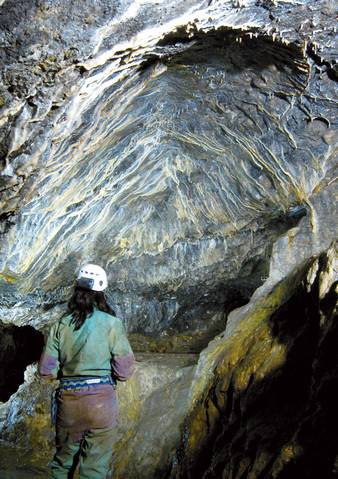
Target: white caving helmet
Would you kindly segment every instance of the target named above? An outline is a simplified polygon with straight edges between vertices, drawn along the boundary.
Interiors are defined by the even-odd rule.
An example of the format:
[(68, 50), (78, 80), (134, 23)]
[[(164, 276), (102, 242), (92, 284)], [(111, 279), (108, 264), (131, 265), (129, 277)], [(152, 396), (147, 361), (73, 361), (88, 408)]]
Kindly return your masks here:
[(81, 267), (77, 279), (77, 285), (84, 288), (95, 291), (102, 291), (106, 289), (108, 285), (107, 275), (103, 268), (97, 265), (93, 264), (87, 264)]

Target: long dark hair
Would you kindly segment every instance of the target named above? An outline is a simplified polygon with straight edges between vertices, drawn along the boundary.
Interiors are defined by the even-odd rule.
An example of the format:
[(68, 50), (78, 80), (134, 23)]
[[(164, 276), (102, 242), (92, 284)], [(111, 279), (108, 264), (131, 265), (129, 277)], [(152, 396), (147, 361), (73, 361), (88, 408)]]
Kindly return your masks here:
[(115, 313), (110, 307), (107, 303), (104, 293), (101, 290), (100, 292), (86, 289), (78, 286), (75, 286), (73, 294), (68, 303), (67, 314), (71, 314), (72, 316), (71, 324), (74, 324), (74, 330), (79, 330), (84, 323), (87, 317), (93, 313), (95, 307), (100, 310), (109, 314), (115, 316)]

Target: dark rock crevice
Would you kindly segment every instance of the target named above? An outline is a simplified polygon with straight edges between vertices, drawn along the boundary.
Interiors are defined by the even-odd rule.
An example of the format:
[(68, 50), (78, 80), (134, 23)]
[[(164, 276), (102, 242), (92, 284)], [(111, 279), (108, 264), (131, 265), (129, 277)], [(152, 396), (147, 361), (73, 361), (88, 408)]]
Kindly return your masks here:
[(39, 359), (43, 349), (44, 341), (43, 334), (30, 326), (17, 327), (17, 326), (2, 324), (0, 321), (0, 402), (5, 402), (17, 391), (19, 387), (24, 381), (24, 372), (26, 367)]

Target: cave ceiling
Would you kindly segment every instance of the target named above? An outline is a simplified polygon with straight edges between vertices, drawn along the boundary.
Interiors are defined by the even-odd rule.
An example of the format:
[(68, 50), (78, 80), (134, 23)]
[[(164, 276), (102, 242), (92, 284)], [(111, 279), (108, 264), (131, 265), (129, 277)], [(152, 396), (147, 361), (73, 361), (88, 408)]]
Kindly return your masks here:
[[(231, 305), (245, 302), (266, 277), (272, 244), (281, 233), (294, 226), (304, 214), (310, 216), (315, 229), (316, 219), (310, 196), (333, 179), (336, 135), (335, 69), (330, 10), (327, 2), (175, 2), (166, 7), (166, 17), (151, 27), (146, 8), (131, 3), (120, 19), (107, 24), (106, 11), (101, 9), (97, 21), (102, 23), (95, 36), (88, 34), (79, 46), (79, 24), (64, 33), (61, 44), (73, 42), (78, 51), (60, 55), (60, 44), (49, 46), (55, 53), (36, 60), (27, 45), (20, 44), (15, 54), (9, 50), (7, 61), (13, 61), (4, 74), (7, 88), (2, 122), (4, 161), (2, 176), (2, 242), (0, 260), (3, 315), (18, 323), (31, 318), (32, 307), (48, 310), (65, 301), (73, 283), (74, 270), (83, 262), (94, 260), (107, 268), (110, 281), (109, 296), (118, 313), (124, 316), (132, 330), (150, 333), (169, 328), (181, 330), (199, 328), (205, 319), (224, 314)], [(64, 27), (59, 10), (48, 2), (35, 15), (37, 25), (45, 21), (49, 10), (58, 21), (52, 26), (57, 33)], [(32, 85), (20, 88), (20, 61), (26, 52), (32, 63)], [(303, 18), (306, 12), (318, 26), (318, 32)], [(289, 8), (292, 15), (282, 15)], [(75, 23), (83, 18), (77, 13)], [(15, 12), (12, 1), (7, 4)]]

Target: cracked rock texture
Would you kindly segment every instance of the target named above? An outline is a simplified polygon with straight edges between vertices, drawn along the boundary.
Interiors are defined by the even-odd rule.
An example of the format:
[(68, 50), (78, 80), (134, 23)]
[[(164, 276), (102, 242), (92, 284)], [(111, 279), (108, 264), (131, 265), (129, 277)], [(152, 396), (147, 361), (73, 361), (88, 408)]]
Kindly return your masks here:
[[(336, 237), (337, 79), (336, 4), (329, 0), (132, 1), (84, 0), (0, 0), (0, 235), (0, 275), (1, 387), (0, 422), (6, 447), (22, 447), (27, 454), (26, 470), (41, 466), (51, 449), (53, 435), (48, 425), (48, 396), (29, 365), (23, 384), (24, 367), (36, 360), (41, 348), (41, 336), (60, 315), (71, 291), (75, 270), (85, 261), (97, 262), (107, 269), (109, 280), (108, 298), (116, 313), (124, 320), (139, 360), (137, 377), (120, 389), (124, 415), (117, 435), (115, 475), (122, 478), (206, 478), (335, 477), (337, 449), (334, 437), (327, 448), (335, 413), (330, 397), (336, 375), (332, 346), (336, 334), (334, 315), (336, 269), (333, 243)], [(35, 337), (33, 350), (26, 354), (27, 332)], [(15, 463), (6, 448), (6, 474)]]

